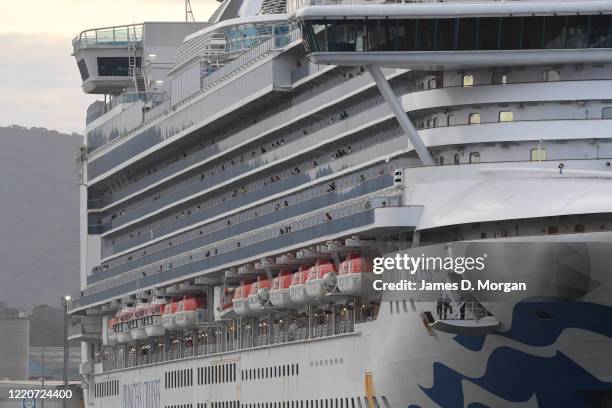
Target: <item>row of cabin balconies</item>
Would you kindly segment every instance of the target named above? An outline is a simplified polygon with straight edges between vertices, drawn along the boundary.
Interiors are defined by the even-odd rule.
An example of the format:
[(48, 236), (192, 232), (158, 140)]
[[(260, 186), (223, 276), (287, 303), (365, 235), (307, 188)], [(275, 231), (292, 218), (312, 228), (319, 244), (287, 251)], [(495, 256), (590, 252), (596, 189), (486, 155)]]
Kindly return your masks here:
[[(108, 276), (116, 269), (130, 268), (135, 264), (141, 263), (154, 257), (157, 251), (176, 250), (180, 243), (195, 239), (206, 240), (209, 234), (216, 233), (215, 239), (220, 239), (220, 234), (227, 237), (249, 228), (253, 228), (257, 225), (266, 225), (266, 222), (279, 221), (358, 196), (360, 191), (371, 193), (391, 185), (390, 175), (399, 164), (396, 160), (385, 164), (378, 164), (351, 174), (351, 185), (343, 185), (341, 178), (331, 179), (311, 190), (316, 193), (311, 196), (298, 192), (282, 196), (288, 189), (295, 189), (312, 180), (308, 174), (299, 174), (291, 180), (292, 184), (279, 185), (274, 192), (265, 189), (254, 194), (245, 194), (236, 198), (235, 202), (224, 203), (208, 211), (187, 213), (185, 224), (190, 226), (199, 219), (210, 219), (207, 215), (214, 211), (212, 217), (217, 218), (204, 226), (161, 240), (155, 240), (153, 245), (139, 246), (137, 251), (125, 254), (103, 263), (102, 271), (90, 277), (91, 281), (100, 280)], [(384, 151), (390, 156), (401, 150), (405, 142), (397, 136), (376, 145), (374, 150)], [(269, 197), (266, 193), (277, 193), (280, 197), (261, 205), (230, 216), (218, 217), (232, 208), (239, 208), (243, 205), (248, 206), (260, 199), (264, 200)], [(354, 164), (365, 163), (373, 150), (368, 149), (353, 155)], [(145, 242), (151, 240), (151, 232), (144, 229), (141, 233)], [(338, 159), (339, 163), (333, 163), (341, 169), (348, 162)], [(177, 225), (169, 226), (170, 231), (176, 231)], [(315, 171), (322, 171), (325, 175), (325, 166)], [(127, 241), (131, 248), (135, 244)]]
[(400, 207), (401, 199), (394, 187), (374, 195), (344, 202), (285, 222), (279, 223), (219, 242), (189, 251), (104, 280), (88, 286), (82, 291), (82, 295), (72, 301), (73, 310), (79, 310), (95, 304), (99, 304), (132, 292), (194, 277), (199, 274), (223, 270), (258, 260), (263, 257), (274, 256), (321, 242), (375, 230), (379, 232), (389, 228), (396, 232), (398, 227), (407, 231), (414, 228), (420, 218), (422, 207)]

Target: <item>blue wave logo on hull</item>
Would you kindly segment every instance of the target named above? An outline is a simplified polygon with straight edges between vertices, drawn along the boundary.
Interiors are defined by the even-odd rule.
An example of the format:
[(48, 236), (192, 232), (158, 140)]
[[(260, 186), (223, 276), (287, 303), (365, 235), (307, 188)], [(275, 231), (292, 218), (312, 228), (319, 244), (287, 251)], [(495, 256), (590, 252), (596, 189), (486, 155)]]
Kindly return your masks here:
[[(434, 385), (430, 388), (419, 386), (432, 401), (444, 408), (457, 408), (466, 406), (462, 389), (462, 381), (469, 381), (495, 396), (510, 402), (519, 403), (528, 401), (535, 395), (539, 406), (543, 408), (577, 407), (589, 407), (594, 394), (604, 391), (612, 393), (612, 383), (601, 381), (559, 350), (554, 357), (535, 356), (506, 346), (495, 349), (489, 356), (485, 373), (482, 377), (474, 378), (462, 374), (438, 362), (434, 363)], [(509, 331), (494, 333), (527, 345), (540, 347), (553, 345), (565, 329), (576, 328), (612, 338), (612, 307), (586, 302), (573, 303), (569, 302), (539, 302), (526, 301), (516, 304), (513, 313), (512, 327)], [(476, 352), (481, 351), (487, 336), (455, 336), (454, 340), (467, 349)], [(467, 408), (482, 408), (488, 406), (478, 402), (473, 402)], [(612, 349), (608, 357), (612, 368)], [(408, 408), (418, 408), (415, 404)]]

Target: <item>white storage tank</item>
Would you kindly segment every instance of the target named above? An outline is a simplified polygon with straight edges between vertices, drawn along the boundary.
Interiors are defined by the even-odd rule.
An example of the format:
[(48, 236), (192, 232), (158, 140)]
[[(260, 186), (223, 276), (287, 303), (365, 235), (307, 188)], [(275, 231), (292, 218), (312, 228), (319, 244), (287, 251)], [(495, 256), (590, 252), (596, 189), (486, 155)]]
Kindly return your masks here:
[(10, 379), (11, 380), (27, 380), (29, 376), (28, 367), (29, 339), (29, 326), (30, 322), (25, 313), (21, 312), (12, 312), (0, 314), (0, 380)]

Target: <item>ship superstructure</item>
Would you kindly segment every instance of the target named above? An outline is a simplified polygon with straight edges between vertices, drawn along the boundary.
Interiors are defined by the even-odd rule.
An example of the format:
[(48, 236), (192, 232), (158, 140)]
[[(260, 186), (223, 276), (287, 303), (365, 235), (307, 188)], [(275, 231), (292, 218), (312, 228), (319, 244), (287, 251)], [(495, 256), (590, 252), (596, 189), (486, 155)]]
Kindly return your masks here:
[[(612, 240), (612, 98), (612, 1), (417, 2), (224, 0), (207, 23), (146, 23), (84, 31), (72, 42), (85, 92), (105, 95), (88, 109), (85, 143), (77, 158), (81, 191), (81, 293), (71, 302), (71, 313), (84, 315), (71, 337), (82, 340), (86, 404), (97, 407), (232, 408), (357, 408), (551, 406), (606, 406), (612, 401), (610, 248)], [(489, 276), (466, 275), (465, 280), (519, 278), (530, 283), (525, 293), (449, 294), (449, 311), (439, 311), (436, 299), (420, 294), (374, 291), (373, 259), (398, 253), (421, 254), (469, 253), (483, 247), (498, 260)], [(453, 282), (457, 276), (428, 273), (430, 282)], [(504, 383), (495, 380), (508, 365), (516, 372)]]

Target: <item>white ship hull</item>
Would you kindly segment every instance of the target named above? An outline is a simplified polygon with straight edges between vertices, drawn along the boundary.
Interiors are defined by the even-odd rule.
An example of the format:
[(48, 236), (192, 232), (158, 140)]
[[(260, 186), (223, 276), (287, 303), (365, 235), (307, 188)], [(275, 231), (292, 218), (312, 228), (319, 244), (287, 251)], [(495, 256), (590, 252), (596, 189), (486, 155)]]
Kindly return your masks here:
[[(609, 274), (611, 235), (595, 234), (591, 238), (606, 242), (585, 247), (573, 243), (575, 250), (587, 256), (588, 266), (553, 282), (541, 269), (525, 270), (524, 265), (544, 266), (549, 259), (529, 260), (519, 269), (490, 269), (487, 278), (509, 280), (530, 275), (528, 292), (515, 294), (510, 302), (505, 295), (491, 294), (486, 303), (501, 322), (501, 328), (487, 335), (465, 336), (441, 332), (424, 325), (422, 312), (435, 311), (435, 301), (419, 300), (411, 293), (386, 292), (376, 319), (365, 318), (352, 329), (350, 322), (312, 327), (310, 339), (298, 339), (239, 350), (216, 351), (203, 343), (195, 344), (193, 353), (200, 355), (96, 374), (95, 382), (119, 378), (119, 395), (94, 400), (95, 407), (163, 407), (175, 404), (237, 404), (241, 407), (283, 403), (336, 408), (367, 405), (369, 396), (379, 407), (444, 407), (467, 406), (473, 402), (494, 407), (539, 407), (541, 398), (550, 401), (581, 401), (575, 387), (594, 390), (612, 377), (612, 351), (610, 337), (612, 303), (601, 295), (612, 291), (612, 279)], [(581, 384), (568, 382), (565, 374), (555, 377), (554, 369), (575, 370)], [(564, 245), (555, 237), (556, 245), (549, 240), (524, 240), (531, 246)], [(541, 310), (551, 314), (554, 324), (538, 320), (536, 313)], [(424, 249), (429, 253), (442, 253), (448, 249), (444, 244)], [(583, 291), (579, 298), (568, 299), (568, 287)], [(510, 375), (506, 369), (513, 364), (518, 364), (521, 375)], [(464, 277), (474, 283), (482, 277), (475, 274)], [(465, 250), (470, 244), (457, 243), (456, 251)], [(505, 385), (494, 379), (500, 375), (510, 382)], [(564, 254), (560, 246), (547, 254)], [(547, 386), (550, 382), (565, 386), (562, 393), (558, 385)], [(512, 260), (515, 253), (500, 254)], [(136, 398), (148, 398), (147, 406)], [(586, 271), (590, 276), (586, 281), (581, 278)], [(580, 345), (589, 342), (588, 351)], [(583, 314), (583, 318), (576, 320), (575, 314)], [(575, 301), (569, 309), (567, 301)]]

